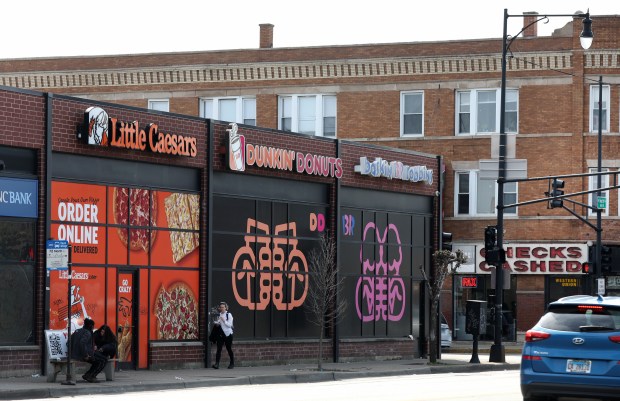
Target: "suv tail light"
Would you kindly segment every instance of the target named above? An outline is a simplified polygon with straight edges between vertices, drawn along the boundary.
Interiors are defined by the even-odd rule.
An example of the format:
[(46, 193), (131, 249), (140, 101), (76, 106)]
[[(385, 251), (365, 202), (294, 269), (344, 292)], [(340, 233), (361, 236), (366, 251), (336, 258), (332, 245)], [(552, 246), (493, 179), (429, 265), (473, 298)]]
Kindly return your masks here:
[(620, 344), (620, 336), (616, 335), (612, 336), (609, 336), (609, 340), (615, 343), (616, 343)]
[(528, 330), (525, 335), (525, 341), (528, 342), (534, 342), (547, 339), (551, 336), (549, 333), (533, 330)]

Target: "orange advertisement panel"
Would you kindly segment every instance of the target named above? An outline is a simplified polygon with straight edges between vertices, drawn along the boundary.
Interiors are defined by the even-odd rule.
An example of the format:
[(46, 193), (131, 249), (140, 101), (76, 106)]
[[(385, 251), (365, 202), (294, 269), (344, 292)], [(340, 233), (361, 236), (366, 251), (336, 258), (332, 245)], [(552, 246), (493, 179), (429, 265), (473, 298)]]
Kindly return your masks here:
[[(74, 267), (71, 284), (70, 309), (73, 330), (82, 326), (84, 319), (88, 317), (94, 320), (97, 326), (103, 324), (105, 317), (105, 268), (98, 268)], [(68, 302), (69, 300), (68, 275), (68, 270), (58, 271), (50, 271), (50, 317), (49, 328), (53, 330), (67, 329)]]
[(52, 185), (52, 196), (51, 215), (54, 222), (51, 226), (50, 238), (68, 241), (72, 247), (72, 262), (87, 264), (105, 264), (106, 232), (106, 204), (106, 186), (60, 182), (54, 181)]
[(51, 189), (51, 220), (56, 221), (83, 223), (106, 224), (106, 186), (96, 185), (53, 181)]
[(68, 241), (71, 246), (71, 259), (72, 263), (83, 264), (105, 264), (106, 234), (106, 228), (101, 226), (93, 226), (66, 224), (51, 224), (50, 232), (58, 234), (58, 239), (64, 239)]
[(117, 295), (116, 280), (116, 268), (112, 267), (107, 267), (107, 303), (108, 307), (106, 311), (106, 319), (105, 323), (109, 326), (114, 330), (117, 326), (116, 308), (112, 307), (115, 305)]
[(192, 270), (185, 271), (179, 270), (151, 270), (150, 297), (150, 305), (151, 321), (150, 334), (151, 340), (197, 340), (199, 335), (198, 316), (198, 302), (199, 272)]
[(160, 230), (157, 234), (157, 242), (152, 250), (151, 265), (156, 266), (168, 266), (198, 268), (199, 264), (199, 220), (200, 198), (198, 194), (177, 193), (158, 191), (156, 196), (157, 204), (161, 206), (156, 221), (157, 227), (168, 229), (169, 231)]
[(119, 328), (122, 328), (118, 334), (118, 357), (119, 361), (126, 362), (132, 361), (132, 348), (134, 331), (134, 292), (133, 273), (118, 273), (117, 309)]

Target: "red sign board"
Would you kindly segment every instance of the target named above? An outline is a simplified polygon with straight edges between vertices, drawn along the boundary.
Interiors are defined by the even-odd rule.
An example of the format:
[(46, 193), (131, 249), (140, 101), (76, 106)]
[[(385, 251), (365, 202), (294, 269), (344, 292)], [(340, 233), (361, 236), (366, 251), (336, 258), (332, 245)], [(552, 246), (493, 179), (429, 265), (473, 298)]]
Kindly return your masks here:
[(478, 281), (478, 277), (477, 277), (463, 276), (465, 277), (461, 277), (461, 287), (464, 288), (477, 288), (478, 284), (477, 279)]

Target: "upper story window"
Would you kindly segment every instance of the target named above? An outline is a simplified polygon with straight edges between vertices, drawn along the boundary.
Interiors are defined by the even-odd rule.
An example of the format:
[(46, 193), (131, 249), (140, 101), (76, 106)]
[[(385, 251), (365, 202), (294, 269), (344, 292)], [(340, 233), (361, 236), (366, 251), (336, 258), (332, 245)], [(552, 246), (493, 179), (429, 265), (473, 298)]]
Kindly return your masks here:
[[(591, 85), (590, 90), (590, 132), (598, 132), (599, 126), (599, 85)], [(603, 86), (602, 101), (602, 119), (601, 132), (609, 132), (610, 116), (609, 114), (610, 88), (607, 84)]]
[(167, 99), (149, 99), (148, 102), (148, 109), (153, 110), (168, 112), (169, 112), (169, 100)]
[(249, 125), (256, 125), (256, 99), (252, 97), (218, 97), (214, 98), (200, 98), (200, 117), (232, 122)]
[(280, 96), (278, 100), (278, 128), (282, 130), (302, 133), (317, 136), (336, 137), (336, 117), (337, 111), (335, 95), (288, 95), (286, 96)]
[[(500, 89), (482, 89), (478, 90), (456, 91), (456, 131), (457, 135), (468, 135), (498, 133), (500, 124)], [(505, 117), (505, 132), (512, 133), (516, 133), (518, 126), (518, 90), (506, 90)]]
[[(455, 172), (455, 207), (454, 214), (455, 216), (495, 215), (497, 210), (497, 183), (493, 180), (481, 180), (477, 170)], [(508, 205), (517, 203), (518, 196), (517, 187), (517, 183), (504, 183), (504, 205)], [(516, 207), (504, 209), (504, 214), (517, 214)]]
[(401, 92), (401, 136), (416, 135), (423, 135), (423, 124), (424, 116), (423, 112), (424, 100), (423, 91), (418, 91), (414, 92)]

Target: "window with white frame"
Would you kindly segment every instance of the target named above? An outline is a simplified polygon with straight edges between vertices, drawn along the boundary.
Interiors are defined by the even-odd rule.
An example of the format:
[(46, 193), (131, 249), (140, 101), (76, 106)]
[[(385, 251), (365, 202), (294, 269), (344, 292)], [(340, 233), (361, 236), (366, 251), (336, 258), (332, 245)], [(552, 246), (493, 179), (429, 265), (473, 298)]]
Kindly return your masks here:
[(148, 109), (153, 110), (168, 112), (169, 112), (169, 100), (167, 99), (149, 99), (148, 102)]
[(215, 97), (213, 98), (200, 98), (200, 117), (220, 120), (256, 126), (256, 99), (253, 97)]
[(278, 98), (278, 128), (282, 130), (302, 133), (317, 136), (336, 137), (336, 119), (337, 111), (335, 95), (285, 95)]
[[(601, 211), (601, 215), (607, 216), (609, 211), (609, 191), (601, 191), (600, 196), (605, 199), (605, 203), (606, 205), (605, 209)], [(598, 189), (598, 175), (588, 176), (589, 180), (588, 189), (590, 191)], [(589, 205), (596, 208), (598, 205), (598, 192), (593, 192), (589, 194)], [(605, 188), (609, 186), (609, 175), (607, 174), (605, 175), (601, 175), (601, 184), (600, 188)], [(589, 171), (591, 173), (596, 173), (598, 170), (598, 168), (590, 168)], [(596, 215), (596, 210), (588, 209), (590, 215)], [(602, 168), (600, 172), (607, 172), (610, 170), (607, 168)]]
[(424, 97), (422, 91), (418, 91), (414, 92), (401, 92), (401, 136), (416, 135), (423, 135), (423, 113)]
[[(498, 191), (496, 180), (484, 180), (479, 178), (478, 170), (456, 172), (455, 179), (455, 208), (454, 212), (455, 216), (472, 215), (495, 215), (497, 210), (497, 199)], [(510, 182), (504, 184), (504, 205), (508, 205), (517, 203), (518, 195), (517, 184)], [(511, 207), (504, 210), (504, 214), (517, 214), (516, 207)]]
[[(598, 132), (599, 126), (599, 85), (592, 85), (590, 88), (590, 132)], [(609, 86), (605, 85), (602, 89), (602, 119), (601, 132), (609, 132), (610, 117), (609, 112), (610, 90)]]
[[(501, 96), (500, 89), (481, 89), (477, 90), (456, 91), (456, 119), (455, 123), (457, 135), (465, 135), (498, 133), (500, 122), (500, 110), (501, 106), (500, 98)], [(518, 90), (506, 90), (505, 113), (505, 132), (510, 133), (516, 133), (518, 128)]]

